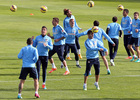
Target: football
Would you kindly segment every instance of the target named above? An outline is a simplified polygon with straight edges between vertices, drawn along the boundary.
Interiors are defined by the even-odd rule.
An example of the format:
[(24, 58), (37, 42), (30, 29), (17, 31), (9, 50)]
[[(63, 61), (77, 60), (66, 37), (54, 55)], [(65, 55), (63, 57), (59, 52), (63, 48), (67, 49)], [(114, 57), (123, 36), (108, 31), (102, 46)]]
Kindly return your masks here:
[(40, 9), (40, 10), (42, 13), (46, 13), (47, 9), (47, 7), (46, 6), (42, 6)]
[(13, 12), (17, 11), (17, 6), (16, 5), (12, 5), (10, 8), (11, 11)]
[(87, 6), (92, 7), (94, 6), (94, 2), (92, 1), (88, 1)]
[(97, 26), (93, 26), (95, 27), (92, 27), (91, 31), (94, 33), (96, 33), (100, 30), (99, 29)]
[(118, 11), (122, 11), (124, 9), (123, 5), (118, 5), (117, 9)]

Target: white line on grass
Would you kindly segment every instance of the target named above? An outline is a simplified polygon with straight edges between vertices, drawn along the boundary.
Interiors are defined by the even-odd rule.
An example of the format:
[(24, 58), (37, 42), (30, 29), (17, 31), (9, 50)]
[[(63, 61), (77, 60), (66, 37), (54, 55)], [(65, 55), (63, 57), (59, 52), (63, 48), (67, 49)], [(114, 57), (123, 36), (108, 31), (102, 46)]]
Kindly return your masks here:
[[(140, 75), (123, 75), (119, 76), (104, 76), (99, 78), (108, 78), (121, 77), (140, 77)], [(82, 78), (68, 78), (64, 79), (47, 79), (47, 81), (55, 81), (68, 80), (73, 80), (84, 79)], [(19, 80), (15, 80), (11, 81), (0, 81), (0, 83), (7, 82), (19, 82)], [(88, 78), (93, 79), (95, 77), (90, 77)], [(34, 81), (32, 80), (25, 80), (28, 81)]]

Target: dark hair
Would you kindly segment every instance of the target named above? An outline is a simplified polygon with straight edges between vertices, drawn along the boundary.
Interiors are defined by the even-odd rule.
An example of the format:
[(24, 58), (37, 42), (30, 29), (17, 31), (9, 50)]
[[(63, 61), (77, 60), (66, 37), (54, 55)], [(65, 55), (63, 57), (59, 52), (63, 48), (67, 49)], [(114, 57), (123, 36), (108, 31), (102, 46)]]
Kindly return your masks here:
[(48, 29), (47, 28), (46, 26), (42, 26), (42, 30), (44, 28)]
[(113, 22), (116, 22), (118, 20), (116, 16), (115, 15), (112, 19)]
[(99, 26), (99, 21), (96, 20), (93, 22), (94, 26)]
[(68, 15), (67, 14), (69, 10), (70, 9), (64, 9), (64, 15)]
[(58, 24), (59, 22), (59, 18), (55, 17), (52, 19), (55, 20)]
[(129, 11), (128, 9), (127, 9), (122, 10), (125, 11), (128, 15)]
[(86, 33), (88, 34), (92, 34), (94, 33), (90, 30)]
[(139, 17), (139, 13), (138, 12), (134, 12), (134, 16), (136, 14), (138, 14)]
[(33, 40), (30, 38), (27, 39), (27, 44), (30, 45), (33, 43)]

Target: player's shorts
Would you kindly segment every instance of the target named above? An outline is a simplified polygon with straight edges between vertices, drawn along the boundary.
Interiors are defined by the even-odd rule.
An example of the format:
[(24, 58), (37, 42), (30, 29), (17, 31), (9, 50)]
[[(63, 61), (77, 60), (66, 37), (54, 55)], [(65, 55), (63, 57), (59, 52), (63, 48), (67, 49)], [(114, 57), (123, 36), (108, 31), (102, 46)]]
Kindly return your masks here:
[(131, 45), (135, 44), (135, 46), (139, 46), (139, 42), (138, 44), (139, 39), (137, 38), (131, 37), (129, 43), (129, 45)]
[(101, 56), (105, 56), (105, 51), (99, 51)]
[(95, 58), (93, 59), (87, 59), (86, 64), (86, 70), (84, 75), (87, 76), (89, 75), (92, 65), (94, 65), (95, 73), (95, 75), (99, 75), (100, 71), (100, 65), (99, 58)]
[(65, 49), (64, 49), (67, 54), (70, 49), (71, 49), (71, 53), (77, 53), (77, 48), (75, 44), (67, 44), (66, 42), (65, 47)]
[(37, 79), (38, 77), (37, 71), (35, 67), (31, 68), (32, 67), (28, 67), (26, 68), (22, 68), (21, 71), (19, 79), (27, 80), (26, 79), (27, 75), (30, 74), (28, 75), (34, 79)]

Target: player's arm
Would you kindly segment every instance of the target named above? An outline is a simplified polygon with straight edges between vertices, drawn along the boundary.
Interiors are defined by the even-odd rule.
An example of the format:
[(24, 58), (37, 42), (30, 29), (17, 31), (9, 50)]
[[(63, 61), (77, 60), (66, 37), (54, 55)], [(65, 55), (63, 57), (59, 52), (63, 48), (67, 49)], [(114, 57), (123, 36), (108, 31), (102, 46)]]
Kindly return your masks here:
[(37, 36), (35, 40), (34, 41), (34, 36), (32, 36), (33, 43), (33, 47), (36, 47), (38, 42), (37, 41)]
[(108, 34), (110, 29), (110, 25), (108, 25), (106, 30), (106, 34)]
[(132, 25), (131, 23), (130, 28), (128, 32), (129, 34), (132, 30)]
[(119, 26), (119, 37), (122, 37), (122, 29), (120, 25)]
[(88, 41), (85, 41), (85, 46), (87, 50), (89, 49), (95, 51), (100, 51), (102, 49), (100, 48), (96, 48), (91, 45)]
[(38, 51), (39, 50), (35, 49), (34, 54), (34, 58), (33, 59), (35, 63), (37, 62), (38, 58)]
[(50, 50), (54, 49), (53, 48), (52, 40), (50, 38), (47, 43), (49, 44), (44, 43), (44, 47), (48, 48)]
[(52, 39), (54, 39), (54, 37), (49, 34), (51, 33), (47, 33), (47, 37), (48, 36)]
[(132, 20), (130, 17), (128, 21), (129, 21), (128, 25), (129, 23), (128, 27), (124, 28), (121, 29), (124, 30), (129, 30), (131, 28)]
[(108, 50), (104, 47), (101, 45), (100, 46), (100, 42), (101, 41), (97, 40), (97, 47), (101, 48), (100, 51), (105, 51), (106, 55), (108, 55)]
[(23, 47), (18, 55), (18, 58), (21, 59), (22, 59), (23, 55)]
[(82, 36), (87, 35), (87, 33), (90, 29), (91, 31), (91, 28), (83, 32), (76, 35), (77, 37), (81, 37)]
[(68, 35), (65, 30), (61, 27), (60, 26), (59, 31), (62, 32), (60, 33), (64, 35), (60, 38), (58, 39), (53, 40), (56, 42), (57, 42), (66, 38)]

